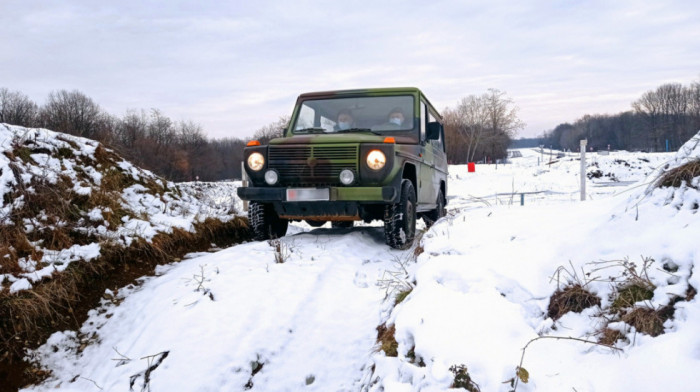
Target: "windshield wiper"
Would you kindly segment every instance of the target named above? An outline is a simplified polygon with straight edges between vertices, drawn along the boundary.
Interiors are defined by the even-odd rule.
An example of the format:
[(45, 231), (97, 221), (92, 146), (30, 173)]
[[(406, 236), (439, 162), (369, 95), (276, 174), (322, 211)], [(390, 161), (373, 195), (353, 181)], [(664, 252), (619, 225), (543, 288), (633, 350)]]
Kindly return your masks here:
[(307, 128), (296, 130), (294, 132), (295, 134), (308, 133), (325, 133), (326, 131), (324, 128), (320, 127), (309, 127), (311, 128)]
[(380, 135), (380, 133), (374, 131), (369, 128), (348, 128), (350, 129), (337, 130), (336, 133), (340, 133), (359, 132), (369, 132), (378, 135)]

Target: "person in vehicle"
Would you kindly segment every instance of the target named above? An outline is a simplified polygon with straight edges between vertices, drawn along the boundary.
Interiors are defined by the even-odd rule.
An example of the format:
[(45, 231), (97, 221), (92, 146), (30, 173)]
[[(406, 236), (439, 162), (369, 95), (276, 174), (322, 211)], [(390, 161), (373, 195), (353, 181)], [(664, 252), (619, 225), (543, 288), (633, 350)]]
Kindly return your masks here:
[(405, 117), (401, 108), (397, 107), (393, 109), (392, 109), (388, 116), (388, 122), (397, 126), (400, 127), (402, 126), (405, 120)]
[(337, 117), (336, 130), (344, 130), (349, 129), (353, 127), (354, 121), (352, 114), (349, 109), (343, 109), (338, 113)]
[(389, 113), (387, 117), (387, 122), (376, 128), (380, 129), (393, 130), (402, 129), (405, 123), (405, 116), (403, 110), (399, 107), (394, 107)]

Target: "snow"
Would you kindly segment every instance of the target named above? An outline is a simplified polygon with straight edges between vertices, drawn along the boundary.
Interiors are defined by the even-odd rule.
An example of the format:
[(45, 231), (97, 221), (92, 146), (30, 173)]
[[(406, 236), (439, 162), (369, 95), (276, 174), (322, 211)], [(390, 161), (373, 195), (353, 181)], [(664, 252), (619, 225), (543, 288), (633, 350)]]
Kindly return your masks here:
[[(139, 183), (127, 187), (115, 196), (121, 209), (127, 213), (117, 227), (105, 220), (105, 212), (115, 212), (105, 206), (99, 206), (83, 213), (75, 229), (86, 236), (93, 236), (100, 242), (110, 241), (128, 245), (138, 238), (150, 240), (159, 233), (170, 233), (174, 227), (194, 232), (194, 224), (214, 217), (224, 221), (231, 220), (243, 205), (232, 200), (240, 183), (223, 183), (212, 186), (205, 183), (174, 184), (161, 179), (149, 171), (138, 168), (123, 159), (112, 163), (133, 180), (162, 185), (163, 193), (159, 194)], [(59, 178), (64, 177), (71, 185), (72, 191), (79, 195), (89, 196), (103, 191), (101, 187), (103, 176), (100, 170), (109, 169), (96, 163), (96, 153), (99, 143), (95, 141), (42, 129), (27, 128), (0, 123), (0, 223), (12, 226), (12, 214), (22, 208), (26, 202), (19, 189), (35, 193), (34, 182), (56, 184)], [(36, 254), (44, 254), (40, 261), (42, 267), (37, 271), (37, 261), (21, 258), (17, 264), (27, 267), (20, 272), (9, 273), (0, 267), (0, 282), (16, 282), (12, 285), (14, 292), (33, 287), (14, 281), (25, 278), (33, 282), (52, 276), (53, 271), (62, 271), (71, 263), (78, 260), (91, 261), (99, 255), (100, 246), (99, 242), (57, 250), (45, 248), (46, 244), (35, 242)], [(45, 211), (39, 216), (24, 220), (24, 225), (27, 234), (44, 229), (52, 230), (60, 226), (66, 226), (66, 222), (59, 221), (51, 225)], [(207, 197), (202, 196), (202, 189), (217, 189)], [(22, 158), (21, 151), (27, 152), (27, 157)], [(9, 159), (14, 155), (20, 155), (19, 159)]]
[[(612, 152), (608, 155), (587, 154), (588, 173), (602, 172), (587, 179), (587, 201), (580, 202), (578, 153), (552, 162), (536, 150), (522, 150), (523, 157), (504, 165), (477, 165), (475, 173), (467, 173), (466, 166), (450, 166), (448, 215), (425, 232), (420, 241), (423, 251), (414, 261), (413, 250), (397, 251), (385, 246), (382, 228), (372, 224), (350, 229), (312, 228), (303, 223), (293, 223), (287, 236), (276, 242), (245, 243), (213, 253), (192, 254), (183, 261), (159, 268), (155, 277), (142, 278), (138, 284), (105, 293), (105, 299), (77, 332), (58, 332), (29, 356), (53, 372), (51, 378), (27, 391), (127, 390), (132, 376), (137, 390), (144, 384), (143, 371), (159, 359), (163, 361), (150, 373), (150, 390), (355, 391), (441, 391), (449, 389), (455, 379), (450, 367), (463, 364), (482, 391), (512, 391), (518, 365), (527, 370), (530, 380), (517, 382), (517, 391), (658, 391), (695, 391), (700, 362), (700, 309), (697, 298), (675, 303), (675, 314), (664, 325), (664, 334), (652, 337), (617, 319), (607, 326), (625, 334), (612, 348), (594, 344), (607, 321), (611, 297), (631, 261), (634, 273), (646, 274), (656, 287), (652, 299), (636, 304), (656, 309), (672, 303), (673, 296), (685, 296), (689, 287), (700, 288), (700, 279), (692, 272), (700, 253), (698, 209), (691, 206), (698, 194), (695, 188), (651, 189), (658, 174), (700, 155), (698, 146), (689, 145), (677, 153), (659, 154)], [(547, 316), (548, 301), (557, 288), (578, 280), (601, 299), (601, 304), (578, 313), (568, 313), (556, 321)], [(395, 325), (399, 357), (388, 357), (377, 348), (377, 325)], [(145, 212), (164, 209), (163, 205), (132, 190)], [(215, 200), (225, 192), (214, 184), (198, 190)], [(400, 304), (393, 306), (397, 288), (414, 288)], [(654, 260), (643, 272), (644, 260)], [(183, 203), (178, 211), (192, 211)]]

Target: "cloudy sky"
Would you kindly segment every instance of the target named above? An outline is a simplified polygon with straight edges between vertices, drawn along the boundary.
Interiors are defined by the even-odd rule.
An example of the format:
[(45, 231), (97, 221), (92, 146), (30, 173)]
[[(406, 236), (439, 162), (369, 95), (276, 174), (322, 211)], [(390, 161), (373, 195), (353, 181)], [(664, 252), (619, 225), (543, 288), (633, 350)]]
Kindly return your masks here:
[(527, 125), (519, 136), (531, 137), (587, 114), (628, 111), (631, 103), (646, 91), (668, 82), (690, 83), (700, 80), (700, 3), (696, 1), (601, 1), (565, 0), (506, 1), (490, 0), (456, 1), (330, 1), (282, 0), (184, 1), (2, 0), (0, 4), (0, 86), (24, 93), (40, 105), (53, 90), (79, 90), (95, 100), (107, 112), (121, 117), (128, 110), (157, 108), (174, 120), (189, 120), (201, 125), (210, 137), (250, 137), (255, 130), (291, 112), (296, 96), (303, 92), (353, 88), (405, 86), (420, 87), (439, 110), (456, 105), (460, 98), (495, 88), (506, 92), (519, 108), (519, 116)]

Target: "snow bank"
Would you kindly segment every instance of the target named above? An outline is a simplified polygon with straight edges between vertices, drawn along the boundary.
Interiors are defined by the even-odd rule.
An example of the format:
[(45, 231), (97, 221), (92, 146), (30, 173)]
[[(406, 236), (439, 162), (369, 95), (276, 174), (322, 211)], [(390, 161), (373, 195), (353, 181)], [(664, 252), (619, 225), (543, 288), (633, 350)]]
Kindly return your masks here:
[[(616, 197), (574, 204), (540, 204), (527, 208), (517, 208), (515, 203), (462, 204), (460, 210), (435, 225), (423, 238), (424, 251), (412, 273), (417, 288), (388, 316), (387, 325), (395, 324), (399, 355), (395, 358), (375, 354), (376, 369), (368, 390), (444, 390), (452, 386), (455, 374), (448, 370), (454, 365), (465, 365), (472, 380), (484, 391), (511, 391), (517, 379), (519, 391), (559, 391), (662, 390), (695, 391), (695, 375), (700, 367), (700, 337), (692, 332), (700, 325), (700, 307), (696, 300), (681, 300), (700, 285), (700, 279), (693, 275), (694, 261), (700, 258), (699, 225), (696, 208), (674, 209), (667, 196), (673, 194), (676, 205), (691, 205), (697, 201), (696, 189), (654, 189), (646, 204), (640, 202), (644, 187), (634, 195), (635, 213)], [(654, 310), (673, 305), (674, 315), (663, 324), (664, 334), (652, 338), (607, 313), (617, 289), (614, 282), (623, 282), (632, 262), (634, 272), (646, 275), (656, 288), (652, 298), (635, 305)], [(646, 170), (635, 171), (640, 184), (653, 183), (659, 174), (698, 157), (698, 139), (692, 139), (673, 159), (667, 154), (651, 158), (631, 154), (623, 159), (619, 154), (596, 158), (594, 168), (611, 167), (618, 160), (618, 169), (631, 167), (624, 162), (650, 163)], [(547, 316), (549, 299), (556, 289), (579, 281), (601, 299), (602, 304), (579, 313), (568, 313), (556, 322)], [(529, 182), (526, 169), (513, 171), (513, 190), (557, 189), (566, 193), (561, 181)], [(605, 327), (621, 330), (622, 336), (611, 349), (597, 344)], [(555, 172), (552, 168), (535, 172), (537, 177), (560, 177), (574, 183), (571, 169)], [(528, 384), (518, 380), (517, 373), (524, 347), (530, 343), (521, 366), (529, 372)], [(481, 191), (495, 188), (476, 186), (466, 174), (456, 186)], [(621, 192), (622, 197), (641, 186), (634, 184)], [(644, 259), (652, 264), (643, 271)], [(497, 170), (513, 170), (500, 165)], [(496, 193), (486, 194), (493, 201)]]
[[(193, 224), (211, 217), (225, 221), (232, 219), (237, 210), (233, 196), (238, 185), (232, 183), (217, 185), (220, 195), (215, 198), (202, 196), (206, 184), (194, 183), (181, 185), (166, 181), (147, 171), (136, 167), (95, 141), (42, 129), (36, 129), (0, 124), (0, 225), (8, 230), (14, 227), (19, 236), (25, 236), (30, 241), (31, 251), (15, 252), (18, 244), (2, 244), (9, 254), (0, 254), (8, 260), (16, 256), (16, 262), (0, 263), (0, 283), (14, 292), (32, 287), (33, 283), (64, 270), (72, 262), (79, 260), (90, 261), (100, 255), (100, 242), (109, 241), (128, 246), (137, 238), (149, 240), (159, 232), (170, 233), (174, 227), (193, 232)], [(65, 205), (54, 212), (50, 205), (36, 212), (37, 206), (28, 200), (32, 197), (41, 198), (42, 191)], [(55, 245), (50, 239), (59, 230), (81, 242), (68, 241), (66, 246)]]

